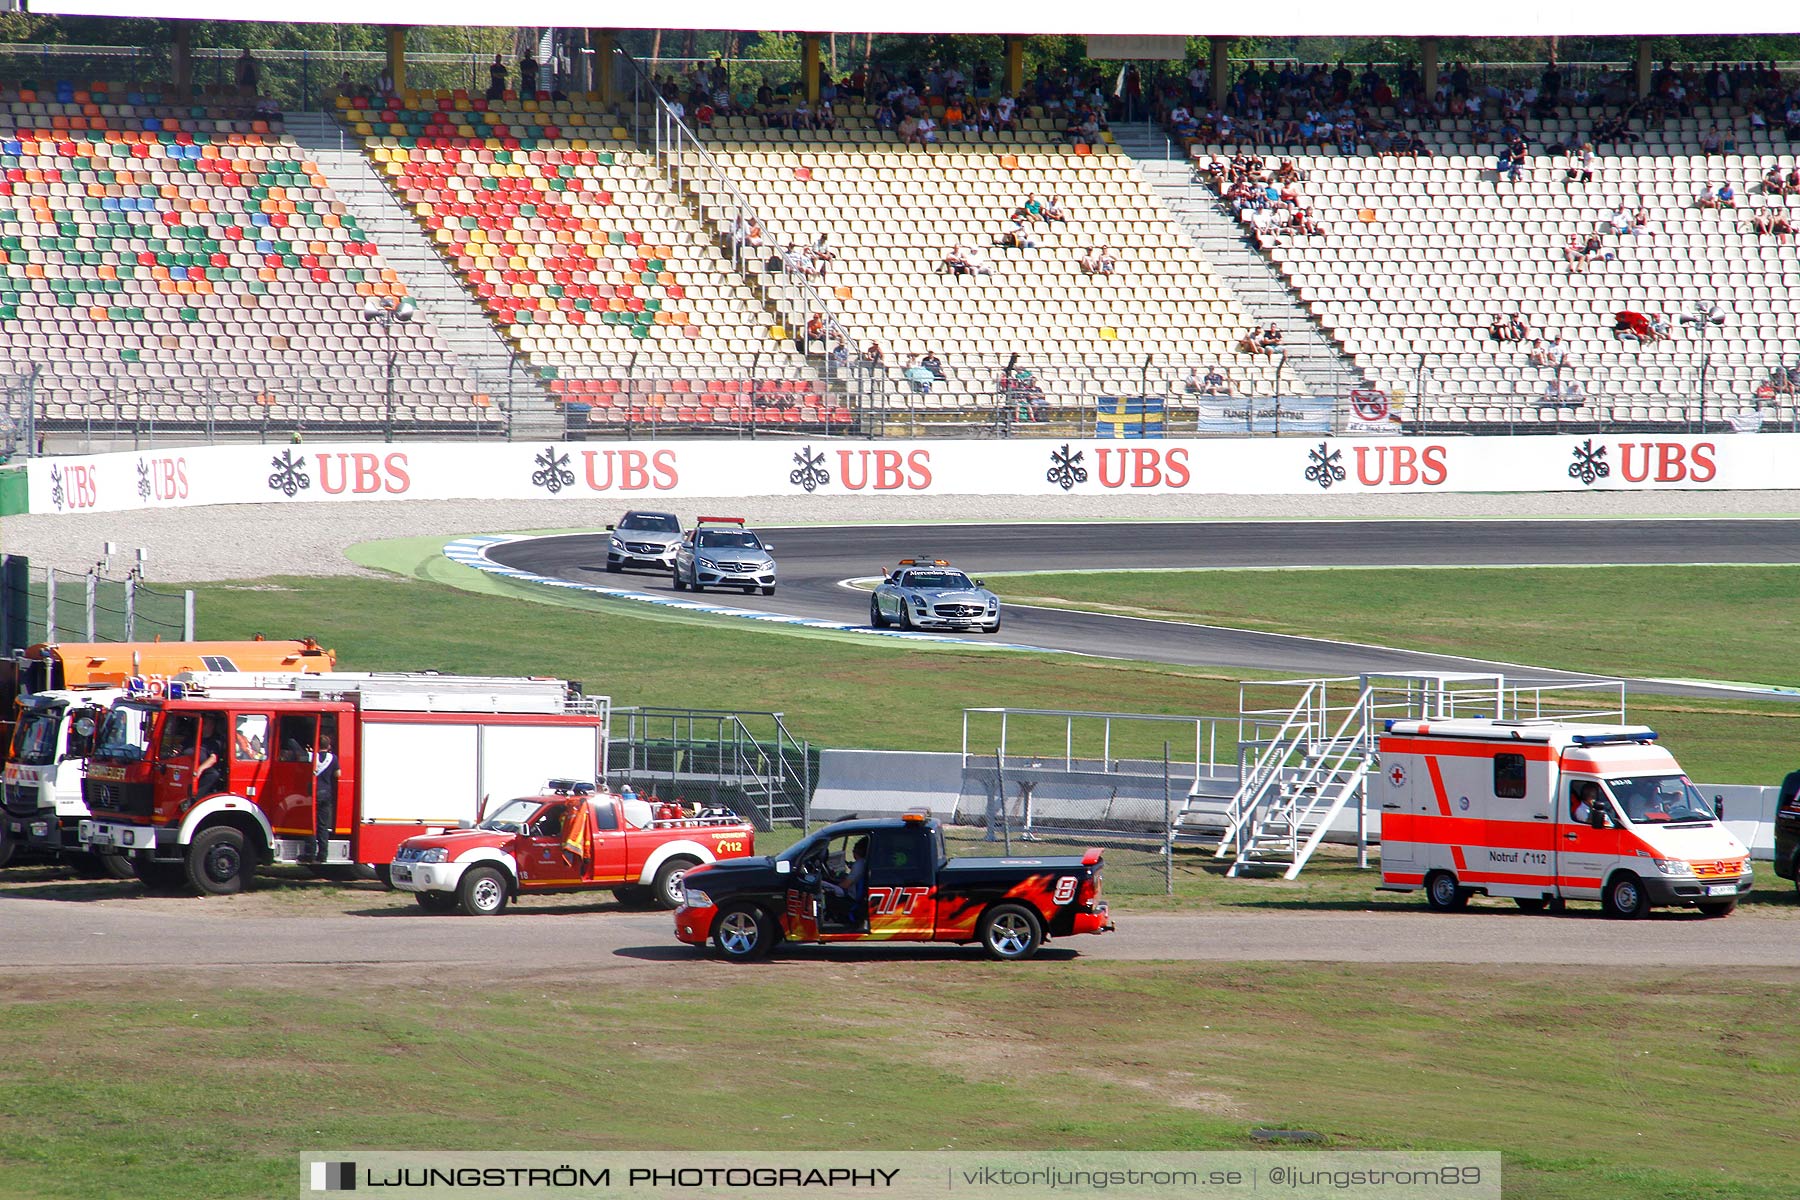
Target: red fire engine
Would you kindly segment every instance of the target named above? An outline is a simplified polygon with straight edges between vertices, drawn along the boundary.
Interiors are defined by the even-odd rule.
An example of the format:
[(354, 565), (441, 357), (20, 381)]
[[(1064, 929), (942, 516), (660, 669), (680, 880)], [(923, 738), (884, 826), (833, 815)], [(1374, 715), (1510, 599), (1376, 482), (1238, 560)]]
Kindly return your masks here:
[(77, 835), (90, 851), (127, 855), (145, 885), (163, 889), (188, 885), (206, 894), (230, 894), (245, 888), (258, 864), (309, 862), (323, 868), (374, 865), (384, 878), (397, 846), (408, 837), (475, 821), (488, 797), (507, 798), (536, 789), (547, 775), (604, 778), (606, 703), (561, 680), (446, 676), (427, 673), (328, 673), (302, 677), (205, 676), (202, 683), (171, 682), (160, 697), (130, 697), (117, 703), (103, 723), (83, 786), (92, 819), (80, 823)]

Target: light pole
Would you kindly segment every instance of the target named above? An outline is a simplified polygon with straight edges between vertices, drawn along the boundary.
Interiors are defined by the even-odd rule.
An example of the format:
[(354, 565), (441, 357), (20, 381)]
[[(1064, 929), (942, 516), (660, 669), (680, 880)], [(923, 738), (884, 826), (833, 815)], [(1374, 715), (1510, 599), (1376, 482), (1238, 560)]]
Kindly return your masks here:
[(393, 326), (395, 322), (410, 323), (416, 315), (416, 305), (407, 297), (380, 299), (371, 296), (366, 302), (362, 313), (364, 321), (381, 324), (386, 346), (384, 441), (391, 443), (394, 439), (395, 415), (395, 395), (396, 349)]

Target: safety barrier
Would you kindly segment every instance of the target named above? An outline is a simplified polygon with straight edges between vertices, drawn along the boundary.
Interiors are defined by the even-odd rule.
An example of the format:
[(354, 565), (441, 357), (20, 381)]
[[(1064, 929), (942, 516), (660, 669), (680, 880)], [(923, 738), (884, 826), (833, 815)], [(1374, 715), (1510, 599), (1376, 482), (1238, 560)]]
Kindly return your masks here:
[(1314, 495), (1457, 492), (1564, 492), (1667, 489), (1745, 490), (1790, 488), (1800, 433), (1720, 436), (1348, 437), (1110, 441), (1101, 440), (821, 441), (790, 440), (238, 445), (214, 445), (33, 459), (28, 465), (30, 513), (120, 511), (216, 504), (425, 499), (659, 499), (860, 494), (1073, 497), (1113, 494)]

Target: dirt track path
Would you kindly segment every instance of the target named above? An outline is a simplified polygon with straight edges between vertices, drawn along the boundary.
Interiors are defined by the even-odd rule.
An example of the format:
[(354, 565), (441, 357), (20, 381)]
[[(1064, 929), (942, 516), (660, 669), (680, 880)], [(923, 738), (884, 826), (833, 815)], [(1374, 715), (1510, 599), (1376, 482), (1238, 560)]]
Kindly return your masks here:
[[(325, 964), (394, 968), (466, 966), (477, 974), (527, 972), (548, 967), (592, 971), (695, 962), (695, 969), (716, 969), (673, 939), (668, 915), (616, 912), (603, 906), (545, 901), (490, 919), (432, 916), (372, 892), (368, 906), (330, 914), (253, 915), (218, 910), (219, 901), (78, 902), (0, 897), (0, 972), (24, 974), (75, 969), (89, 975), (230, 966), (267, 967)], [(1562, 917), (1534, 916), (1495, 907), (1447, 917), (1421, 909), (1396, 912), (1123, 914), (1116, 934), (1059, 941), (1046, 951), (1048, 957), (1119, 960), (1447, 963), (1530, 966), (1800, 968), (1800, 940), (1785, 908), (1708, 921), (1687, 913), (1660, 913), (1636, 923), (1608, 921), (1585, 909)], [(865, 961), (977, 956), (972, 947), (861, 947), (797, 949), (785, 957)]]

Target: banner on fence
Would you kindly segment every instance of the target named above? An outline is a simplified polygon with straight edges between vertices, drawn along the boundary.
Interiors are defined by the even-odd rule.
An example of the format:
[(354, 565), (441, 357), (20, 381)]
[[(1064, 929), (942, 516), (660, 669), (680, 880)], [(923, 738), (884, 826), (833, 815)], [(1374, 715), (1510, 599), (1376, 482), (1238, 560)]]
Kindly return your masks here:
[(1336, 400), (1329, 398), (1303, 397), (1225, 398), (1217, 400), (1201, 400), (1198, 405), (1198, 427), (1201, 432), (1215, 433), (1277, 434), (1281, 433), (1330, 432)]
[(1800, 434), (1777, 434), (1367, 438), (1316, 434), (1298, 437), (1165, 439), (1129, 445), (1103, 439), (926, 441), (709, 441), (541, 443), (433, 443), (266, 446), (223, 445), (37, 459), (28, 464), (31, 513), (64, 513), (200, 505), (421, 499), (656, 498), (858, 494), (1067, 496), (1127, 492), (1280, 495), (1386, 492), (1593, 491), (1628, 489), (1790, 489)]
[(1165, 403), (1162, 397), (1149, 396), (1145, 397), (1099, 397), (1096, 408), (1096, 436), (1101, 439), (1159, 439), (1164, 437)]

